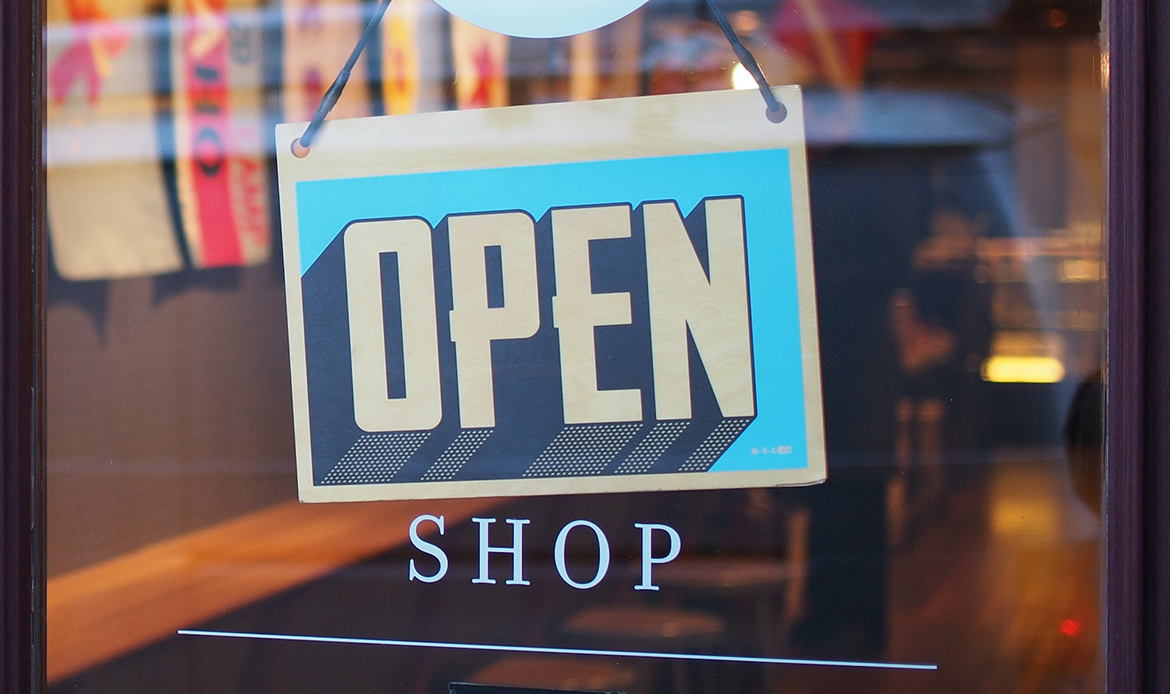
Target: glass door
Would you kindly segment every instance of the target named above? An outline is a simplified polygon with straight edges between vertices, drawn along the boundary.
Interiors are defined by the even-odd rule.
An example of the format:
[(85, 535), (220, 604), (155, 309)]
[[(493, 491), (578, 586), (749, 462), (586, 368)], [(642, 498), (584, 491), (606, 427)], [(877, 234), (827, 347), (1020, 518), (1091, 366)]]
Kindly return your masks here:
[[(46, 260), (47, 681), (50, 692), (444, 692), (468, 685), (598, 692), (947, 691), (1104, 692), (1102, 465), (1107, 290), (1104, 73), (1099, 3), (982, 0), (939, 5), (901, 0), (727, 0), (718, 6), (772, 84), (801, 86), (819, 377), (827, 480), (810, 486), (482, 496), (306, 504), (298, 501), (295, 332), (290, 329), (275, 124), (308, 121), (376, 8), (342, 0), (200, 2), (137, 0), (48, 0), (44, 41)], [(508, 37), (460, 19), (457, 3), (393, 0), (320, 136), (344, 120), (389, 116), (410, 123), (500, 109), (757, 88), (705, 3), (657, 0), (597, 29), (561, 38)], [(596, 327), (596, 391), (651, 373)], [(623, 287), (620, 252), (589, 266), (593, 292)], [(615, 443), (599, 470), (637, 464), (640, 438)], [(744, 453), (768, 464), (792, 452), (744, 433)], [(714, 394), (715, 378), (691, 332), (692, 381)], [(754, 323), (757, 402), (765, 395), (759, 371), (784, 356), (764, 350)], [(440, 133), (430, 146), (437, 162), (451, 145)], [(752, 282), (770, 268), (749, 257)], [(700, 265), (714, 262), (690, 234)], [(415, 448), (400, 467), (421, 466)], [(752, 285), (752, 305), (769, 300)], [(585, 136), (565, 125), (566, 141)]]

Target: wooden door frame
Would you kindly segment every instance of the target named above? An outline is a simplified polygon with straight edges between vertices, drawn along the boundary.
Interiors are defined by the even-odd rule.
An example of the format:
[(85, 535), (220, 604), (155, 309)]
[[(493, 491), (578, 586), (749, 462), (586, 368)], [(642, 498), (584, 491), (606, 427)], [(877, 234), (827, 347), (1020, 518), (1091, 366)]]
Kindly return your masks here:
[(1170, 479), (1170, 367), (1170, 194), (1170, 44), (1170, 8), (1157, 0), (1105, 0), (1105, 36), (1108, 59), (1107, 214), (1108, 300), (1105, 499), (1105, 540), (1104, 585), (1106, 681), (1109, 694), (1170, 691)]
[(43, 360), (44, 330), (43, 307), (45, 267), (44, 184), (42, 161), (42, 3), (38, 0), (0, 0), (0, 457), (0, 658), (0, 692), (38, 692), (44, 689), (43, 645), (44, 641), (44, 445)]

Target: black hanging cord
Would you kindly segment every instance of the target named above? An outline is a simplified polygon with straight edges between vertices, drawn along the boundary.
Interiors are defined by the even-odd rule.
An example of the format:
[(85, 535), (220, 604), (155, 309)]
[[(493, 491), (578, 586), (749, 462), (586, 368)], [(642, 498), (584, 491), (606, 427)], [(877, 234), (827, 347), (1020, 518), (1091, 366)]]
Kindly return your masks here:
[(313, 139), (328, 114), (338, 101), (350, 77), (353, 68), (368, 42), (374, 30), (380, 22), (393, 0), (381, 0), (375, 12), (368, 23), (346, 62), (328, 90), (323, 96), (315, 113), (302, 136), (293, 143), (294, 152), (300, 156), (307, 154)]
[(787, 115), (786, 109), (772, 93), (771, 88), (753, 55), (737, 36), (729, 22), (714, 0), (706, 0), (707, 5), (715, 21), (719, 25), (740, 61), (749, 72), (755, 80), (767, 106), (767, 116), (774, 122), (781, 122)]
[[(307, 155), (313, 139), (329, 113), (340, 97), (350, 77), (353, 68), (368, 42), (370, 37), (393, 0), (381, 0), (346, 62), (330, 87), (323, 96), (315, 113), (302, 136), (293, 143), (293, 151), (299, 158)], [(724, 33), (740, 61), (754, 78), (767, 105), (767, 117), (774, 122), (781, 122), (787, 115), (786, 109), (775, 97), (755, 58), (738, 37), (725, 16), (713, 0), (705, 0), (712, 15)]]

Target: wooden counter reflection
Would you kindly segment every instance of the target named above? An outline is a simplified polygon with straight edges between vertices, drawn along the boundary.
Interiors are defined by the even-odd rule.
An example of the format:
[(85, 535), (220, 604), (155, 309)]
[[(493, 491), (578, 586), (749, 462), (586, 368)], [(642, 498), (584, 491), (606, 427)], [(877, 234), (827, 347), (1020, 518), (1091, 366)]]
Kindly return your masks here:
[(161, 542), (50, 579), (47, 592), (48, 614), (47, 661), (49, 682), (55, 682), (169, 636), (180, 630), (326, 575), (339, 568), (382, 553), (407, 541), (409, 524), (419, 513), (443, 514), (451, 525), (501, 502), (495, 499), (313, 505), (289, 502)]

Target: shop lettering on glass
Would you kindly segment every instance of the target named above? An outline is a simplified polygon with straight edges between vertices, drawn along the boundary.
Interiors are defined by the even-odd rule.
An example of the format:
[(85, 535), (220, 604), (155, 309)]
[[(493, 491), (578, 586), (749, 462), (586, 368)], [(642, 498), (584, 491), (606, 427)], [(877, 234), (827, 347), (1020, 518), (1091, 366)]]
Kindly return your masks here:
[[(593, 589), (604, 580), (611, 566), (611, 553), (608, 535), (602, 528), (589, 520), (580, 519), (567, 522), (557, 534), (553, 551), (554, 566), (560, 579), (571, 587), (581, 590)], [(471, 519), (478, 527), (478, 571), (471, 583), (493, 585), (499, 581), (492, 574), (490, 559), (494, 555), (505, 555), (511, 558), (511, 574), (503, 583), (510, 586), (532, 585), (524, 573), (525, 559), (524, 538), (525, 527), (531, 524), (531, 519), (506, 518), (505, 522), (512, 532), (504, 532), (510, 542), (493, 545), (493, 530), (499, 518), (476, 517)], [(678, 531), (666, 524), (634, 523), (633, 527), (640, 540), (639, 580), (633, 588), (639, 591), (656, 591), (660, 589), (653, 579), (654, 567), (672, 562), (681, 553), (682, 541)], [(411, 582), (435, 583), (445, 579), (450, 567), (449, 556), (440, 544), (423, 538), (423, 530), (432, 530), (442, 537), (446, 529), (445, 517), (424, 514), (415, 518), (409, 526), (409, 539), (414, 548), (431, 559), (411, 558), (408, 565), (408, 577)], [(570, 536), (574, 531), (597, 543), (596, 565), (592, 576), (573, 576), (568, 568), (567, 549)]]
[[(715, 151), (685, 142), (639, 143), (651, 156), (628, 158), (628, 143), (598, 143), (599, 151), (579, 162), (551, 145), (533, 157), (522, 140), (567, 119), (591, 127), (641, 119), (646, 100), (614, 100), (599, 106), (524, 107), (490, 112), (337, 121), (304, 159), (280, 153), (301, 490), (306, 501), (801, 484), (823, 480), (815, 322), (807, 228), (802, 129), (797, 114), (786, 127), (763, 120), (766, 146)], [(372, 156), (337, 135), (351, 126), (403, 143), (430, 142), (433, 149)], [(749, 430), (792, 451), (785, 460), (762, 464), (742, 439)], [(429, 161), (450, 160), (467, 137), (466, 150), (488, 147), (455, 169), (434, 171)], [(674, 114), (679, 97), (651, 100), (653, 109)], [(737, 117), (761, 119), (754, 103)], [(726, 95), (700, 98), (726, 109)]]

